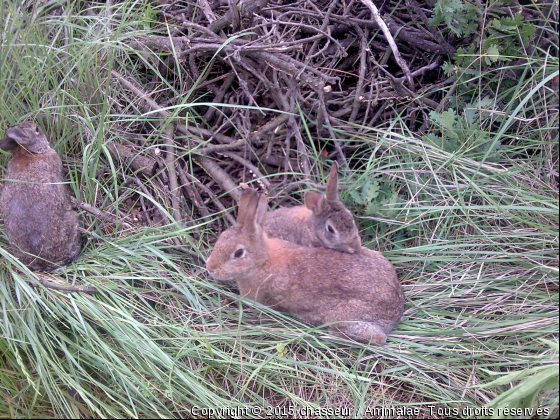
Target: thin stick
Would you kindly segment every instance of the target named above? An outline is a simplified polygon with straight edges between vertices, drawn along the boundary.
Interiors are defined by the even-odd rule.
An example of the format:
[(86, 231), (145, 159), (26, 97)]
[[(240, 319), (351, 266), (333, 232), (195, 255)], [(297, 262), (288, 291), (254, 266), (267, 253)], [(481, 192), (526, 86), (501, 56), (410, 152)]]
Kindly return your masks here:
[[(116, 215), (103, 210), (97, 208), (87, 203), (81, 201), (73, 197), (69, 197), (73, 205), (91, 214), (97, 218), (103, 221), (111, 221), (116, 222)], [(134, 224), (127, 215), (126, 217), (125, 215), (124, 220), (120, 225), (127, 229), (132, 228)]]
[(172, 207), (172, 213), (175, 220), (181, 227), (182, 223), (182, 220), (179, 203), (179, 189), (175, 167), (175, 147), (176, 147), (174, 139), (174, 123), (170, 123), (165, 127), (163, 132), (164, 142), (166, 146), (166, 168), (168, 172), (169, 192), (171, 197)]
[(402, 57), (394, 40), (386, 24), (380, 15), (377, 7), (373, 4), (372, 0), (361, 0), (366, 6), (370, 8), (372, 14), (374, 19), (381, 29), (385, 36), (393, 52), (395, 59), (405, 74), (407, 78), (409, 85), (412, 90), (415, 90), (414, 84), (409, 67), (408, 66)]
[(194, 161), (202, 167), (222, 188), (225, 191), (237, 202), (239, 201), (241, 195), (241, 191), (239, 190), (238, 186), (229, 175), (212, 160), (206, 157), (200, 156), (194, 157)]

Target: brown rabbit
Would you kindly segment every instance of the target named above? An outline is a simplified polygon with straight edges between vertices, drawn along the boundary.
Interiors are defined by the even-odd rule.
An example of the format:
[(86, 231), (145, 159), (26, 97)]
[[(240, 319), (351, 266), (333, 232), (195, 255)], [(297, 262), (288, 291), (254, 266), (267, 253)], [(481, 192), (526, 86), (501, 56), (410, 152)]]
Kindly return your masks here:
[(11, 244), (15, 249), (14, 255), (32, 270), (49, 271), (69, 263), (77, 257), (82, 247), (78, 227), (78, 217), (71, 204), (68, 186), (64, 182), (62, 163), (57, 153), (49, 145), (47, 138), (35, 122), (24, 122), (6, 130), (6, 138), (0, 140), (0, 149), (12, 152), (12, 157), (7, 166), (2, 192), (0, 196), (0, 210), (3, 215), (6, 232)]
[(268, 238), (263, 228), (268, 205), (265, 198), (252, 189), (245, 189), (240, 197), (237, 224), (223, 232), (218, 239), (206, 265), (209, 272), (215, 279), (222, 281), (236, 280), (241, 295), (249, 298), (280, 311), (288, 312), (314, 325), (332, 323), (329, 328), (333, 334), (367, 343), (384, 344), (387, 335), (399, 322), (404, 310), (404, 295), (392, 264), (378, 252), (363, 247), (357, 254), (349, 254), (325, 248), (313, 248), (303, 247), (280, 239)]
[(331, 168), (326, 187), (326, 195), (313, 191), (306, 192), (304, 196), (304, 206), (299, 206), (276, 209), (268, 214), (264, 228), (266, 233), (271, 237), (282, 239), (307, 247), (325, 247), (353, 254), (361, 249), (361, 241), (358, 231), (351, 213), (338, 198), (338, 183), (337, 176), (338, 166), (335, 161)]

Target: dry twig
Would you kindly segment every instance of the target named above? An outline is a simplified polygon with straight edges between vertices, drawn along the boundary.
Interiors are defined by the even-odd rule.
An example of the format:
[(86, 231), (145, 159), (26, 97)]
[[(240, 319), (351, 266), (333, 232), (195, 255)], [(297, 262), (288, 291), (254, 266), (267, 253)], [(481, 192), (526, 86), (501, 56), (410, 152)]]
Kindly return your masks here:
[(415, 91), (414, 82), (410, 70), (407, 64), (402, 57), (394, 40), (389, 30), (389, 29), (380, 15), (378, 10), (371, 0), (361, 0), (371, 11), (373, 17), (383, 32), (393, 52), (395, 59), (405, 74), (411, 90)]

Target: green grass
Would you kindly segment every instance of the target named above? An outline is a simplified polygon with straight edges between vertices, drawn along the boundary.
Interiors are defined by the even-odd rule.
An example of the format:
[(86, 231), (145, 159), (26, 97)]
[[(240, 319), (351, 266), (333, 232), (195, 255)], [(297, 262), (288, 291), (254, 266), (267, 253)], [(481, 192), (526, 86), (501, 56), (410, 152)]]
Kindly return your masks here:
[[(110, 155), (105, 143), (158, 120), (130, 93), (109, 76), (113, 68), (144, 85), (148, 68), (157, 72), (157, 55), (136, 53), (127, 45), (155, 28), (147, 8), (140, 2), (122, 2), (108, 18), (103, 6), (88, 15), (64, 3), (66, 15), (21, 12), (10, 2), (0, 1), (1, 40), (0, 77), (2, 81), (0, 119), (3, 129), (22, 120), (48, 118), (47, 131), (53, 145), (63, 156), (75, 197), (116, 215), (114, 223), (102, 222), (87, 213), (80, 214), (88, 242), (77, 262), (53, 274), (32, 273), (11, 256), (2, 224), (0, 230), (0, 417), (176, 417), (181, 416), (262, 417), (266, 414), (329, 417), (334, 413), (311, 411), (321, 408), (339, 409), (343, 417), (365, 416), (375, 407), (418, 409), (421, 417), (471, 416), (480, 407), (536, 407), (548, 410), (536, 417), (557, 418), (558, 406), (558, 105), (547, 81), (558, 72), (558, 59), (535, 50), (533, 59), (540, 67), (525, 84), (500, 93), (507, 104), (498, 115), (489, 103), (477, 113), (477, 125), (485, 134), (488, 144), (501, 144), (501, 149), (465, 146), (454, 150), (408, 130), (405, 122), (397, 119), (391, 129), (378, 130), (367, 127), (347, 144), (351, 169), (340, 183), (361, 193), (370, 179), (381, 189), (356, 199), (346, 189), (340, 194), (357, 215), (366, 246), (380, 250), (396, 265), (407, 299), (405, 318), (383, 347), (368, 347), (328, 336), (325, 329), (309, 325), (250, 301), (241, 301), (233, 288), (212, 282), (202, 264), (226, 219), (220, 212), (182, 225), (173, 219), (168, 196), (149, 178), (140, 186), (126, 182), (132, 169)], [(168, 216), (159, 226), (124, 226), (131, 191), (146, 206), (157, 206)], [(69, 284), (98, 286), (104, 292), (94, 295), (60, 292), (28, 284), (34, 278)], [(167, 110), (190, 124), (198, 124), (190, 101), (182, 97)], [(327, 171), (310, 141), (307, 152), (319, 175)], [(164, 87), (179, 96), (193, 81), (186, 79)], [(161, 147), (159, 127), (146, 140), (146, 150)], [(173, 250), (176, 237), (200, 259)], [(210, 412), (201, 409), (236, 408), (240, 411)], [(450, 138), (450, 132), (432, 131), (442, 139)], [(480, 77), (499, 78), (499, 73), (486, 72)], [(195, 152), (181, 150), (189, 163)], [(454, 131), (463, 127), (459, 116)], [(115, 293), (117, 287), (131, 292)]]

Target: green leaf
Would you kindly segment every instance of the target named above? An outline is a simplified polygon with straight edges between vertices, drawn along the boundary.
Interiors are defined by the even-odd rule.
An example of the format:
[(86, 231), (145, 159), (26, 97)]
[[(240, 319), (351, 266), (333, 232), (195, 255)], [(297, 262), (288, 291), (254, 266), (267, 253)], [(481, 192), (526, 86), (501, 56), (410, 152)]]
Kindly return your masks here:
[(456, 117), (452, 109), (447, 110), (449, 111), (444, 111), (441, 115), (441, 122), (444, 127), (449, 129), (451, 130), (452, 129), (454, 124), (455, 124), (455, 119)]
[(487, 53), (485, 56), (486, 65), (487, 64), (489, 65), (496, 62), (500, 59), (500, 53), (498, 47), (494, 44), (492, 44), (488, 49)]
[(441, 118), (441, 114), (440, 114), (435, 111), (430, 111), (429, 115), (431, 120), (438, 125), (442, 125)]
[(351, 189), (350, 191), (349, 189), (349, 194), (355, 202), (355, 203), (360, 204), (364, 204), (364, 201), (361, 194), (360, 193), (357, 189)]
[(365, 199), (364, 201), (369, 203), (370, 202), (377, 198), (379, 194), (379, 182), (375, 181), (371, 183), (368, 180), (368, 184), (364, 185), (364, 190), (363, 195)]
[(287, 352), (285, 345), (286, 344), (281, 343), (277, 343), (276, 346), (277, 355), (280, 357), (283, 357)]
[(376, 202), (370, 202), (366, 207), (364, 214), (368, 216), (372, 216), (376, 214), (380, 207), (380, 203)]
[(467, 121), (468, 124), (472, 124), (475, 122), (478, 115), (478, 110), (472, 107), (466, 107), (464, 113), (465, 111), (465, 117)]

